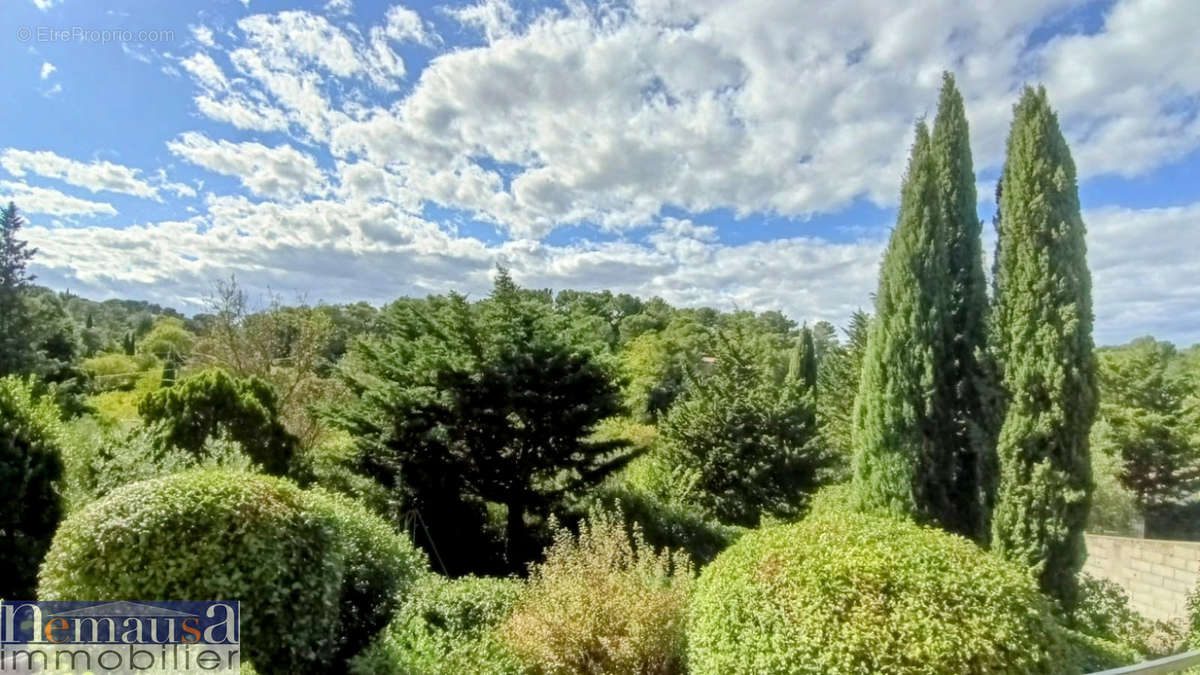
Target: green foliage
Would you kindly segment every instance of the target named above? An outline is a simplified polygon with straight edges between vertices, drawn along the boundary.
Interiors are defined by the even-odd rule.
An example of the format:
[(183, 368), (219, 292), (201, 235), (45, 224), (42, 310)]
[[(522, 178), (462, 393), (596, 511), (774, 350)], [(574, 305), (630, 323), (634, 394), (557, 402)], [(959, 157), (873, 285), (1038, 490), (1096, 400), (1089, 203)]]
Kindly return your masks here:
[(503, 505), (505, 513), (506, 558), (509, 569), (516, 572), (537, 554), (536, 527), (526, 519), (543, 519), (562, 504), (565, 496), (598, 483), (633, 457), (620, 441), (596, 441), (589, 437), (599, 421), (620, 411), (618, 390), (608, 369), (589, 352), (564, 340), (563, 319), (541, 295), (520, 290), (502, 269), (489, 299), (472, 305), (461, 296), (398, 303), (385, 311), (386, 338), (361, 342), (343, 363), (342, 377), (357, 399), (334, 411), (334, 422), (360, 440), (364, 470), (393, 491), (403, 510), (417, 513), (423, 523), (421, 543), (454, 573), (487, 571), (485, 514), (488, 503)]
[(196, 338), (185, 326), (183, 320), (174, 317), (166, 316), (157, 319), (151, 329), (142, 339), (137, 347), (141, 352), (151, 354), (163, 361), (185, 358), (190, 352)]
[(126, 391), (132, 389), (143, 374), (144, 370), (136, 359), (125, 354), (111, 353), (103, 353), (84, 360), (82, 366), (91, 378), (93, 392), (120, 391)]
[(938, 215), (938, 175), (926, 125), (922, 122), (917, 125), (916, 136), (902, 190), (900, 211), (881, 267), (875, 317), (871, 323), (854, 414), (854, 485), (862, 508), (933, 522), (968, 535), (975, 532), (960, 521), (955, 479), (957, 460), (944, 438), (948, 430), (944, 414), (952, 407), (946, 379), (949, 360), (946, 332), (949, 321), (949, 267), (945, 227)]
[(1092, 481), (1088, 437), (1096, 412), (1098, 395), (1095, 357), (1093, 353), (1091, 285), (1073, 161), (1044, 90), (1027, 88), (1015, 108), (1000, 187), (998, 230), (990, 343), (1005, 394), (1005, 407), (998, 444), (1001, 473), (994, 515), (992, 545), (999, 554), (1032, 568), (1043, 588), (1069, 611), (1075, 599), (1076, 575), (1085, 557), (1083, 531), (1089, 510)]
[(163, 445), (199, 454), (208, 438), (224, 438), (240, 443), (251, 458), (271, 474), (284, 474), (288, 469), (297, 442), (280, 423), (275, 394), (269, 384), (257, 378), (236, 378), (221, 370), (208, 370), (184, 379), (173, 386), (150, 393), (140, 401), (138, 411), (148, 425), (158, 425)]
[(407, 538), (396, 533), (389, 524), (357, 502), (341, 495), (317, 490), (305, 494), (310, 508), (331, 522), (341, 546), (344, 570), (340, 595), (340, 615), (335, 657), (337, 663), (344, 663), (360, 652), (388, 622), (399, 600), (422, 575), (428, 574), (428, 560)]
[(723, 523), (755, 526), (763, 513), (781, 517), (798, 515), (808, 493), (820, 483), (830, 458), (817, 437), (813, 391), (801, 380), (788, 377), (781, 349), (754, 339), (737, 326), (716, 336), (711, 373), (689, 373), (687, 388), (662, 425), (663, 439), (673, 464), (695, 473), (701, 503)]
[(36, 582), (37, 567), (49, 545), (60, 516), (61, 507), (55, 486), (62, 472), (60, 453), (61, 424), (59, 411), (51, 400), (34, 396), (32, 382), (9, 376), (0, 378), (0, 481), (5, 493), (5, 506), (0, 512), (0, 569), (5, 570), (0, 585), (0, 599), (31, 600)]
[(674, 317), (662, 330), (642, 333), (628, 343), (620, 354), (620, 365), (625, 381), (624, 392), (628, 407), (636, 417), (644, 421), (655, 421), (664, 416), (684, 389), (687, 369), (699, 361), (710, 343), (710, 337), (704, 326), (684, 316)]
[(361, 464), (362, 450), (350, 435), (341, 431), (334, 431), (325, 435), (319, 443), (313, 447), (301, 450), (294, 460), (290, 475), (305, 487), (316, 486), (345, 495), (362, 503), (376, 513), (386, 517), (391, 515), (388, 500), (388, 491), (376, 481), (356, 470)]
[(1141, 655), (1135, 650), (1119, 643), (1065, 628), (1062, 632), (1066, 642), (1070, 662), (1077, 665), (1084, 673), (1094, 673), (1137, 663), (1143, 660)]
[(336, 533), (327, 518), (309, 506), (305, 493), (284, 480), (253, 474), (200, 469), (125, 486), (68, 517), (58, 531), (40, 572), (39, 598), (46, 600), (106, 600), (114, 598), (200, 599), (237, 599), (242, 603), (242, 651), (261, 673), (317, 672), (327, 662), (338, 627), (338, 603), (343, 581), (343, 558)]
[[(1120, 459), (1104, 452), (1102, 445), (1093, 442), (1091, 450), (1094, 488), (1086, 528), (1087, 532), (1119, 536), (1135, 536), (1135, 526), (1139, 513), (1136, 497), (1118, 478), (1121, 470)], [(1102, 419), (1093, 426), (1093, 438), (1105, 432), (1105, 423)]]
[(252, 463), (237, 442), (210, 438), (198, 454), (158, 444), (155, 430), (138, 426), (127, 428), (123, 425), (106, 425), (91, 416), (73, 420), (66, 426), (62, 452), (64, 472), (61, 488), (67, 514), (71, 513), (123, 485), (200, 467), (250, 470)]
[(101, 392), (90, 396), (86, 401), (96, 417), (107, 424), (132, 424), (139, 423), (138, 404), (148, 394), (159, 389), (162, 385), (163, 368), (153, 367), (142, 372), (135, 381), (132, 389), (127, 391), (118, 390)]
[(877, 672), (898, 673), (1072, 673), (1052, 610), (1024, 569), (989, 555), (965, 539), (909, 522), (861, 514), (837, 513), (748, 533), (704, 569), (694, 591), (688, 622), (688, 665), (692, 674)]
[(1114, 458), (1119, 466), (1117, 474), (1123, 485), (1134, 493), (1139, 509), (1143, 511), (1179, 500), (1191, 498), (1200, 487), (1200, 408), (1193, 406), (1199, 383), (1185, 370), (1174, 368), (1177, 357), (1174, 345), (1145, 337), (1119, 348), (1098, 351), (1101, 398), (1100, 419), (1093, 435), (1096, 450)]
[(944, 382), (948, 409), (937, 411), (942, 418), (939, 431), (943, 457), (954, 464), (946, 494), (953, 507), (939, 517), (949, 528), (983, 543), (990, 538), (990, 518), (998, 470), (994, 434), (995, 389), (986, 357), (987, 293), (981, 246), (981, 222), (979, 218), (975, 176), (963, 100), (950, 74), (945, 72), (931, 138), (931, 152), (936, 174), (937, 208), (947, 242), (948, 269), (947, 289), (949, 293), (943, 370), (936, 375)]
[(1189, 613), (1190, 625), (1189, 642), (1192, 649), (1200, 649), (1200, 584), (1193, 593), (1189, 595), (1187, 602)]
[(628, 673), (667, 674), (683, 672), (684, 616), (692, 579), (691, 568), (685, 557), (669, 551), (657, 553), (645, 542), (635, 525), (631, 537), (619, 516), (598, 510), (580, 524), (578, 537), (560, 529), (543, 562), (533, 567), (523, 594), (503, 628), (502, 637), (533, 672), (554, 675), (593, 673), (597, 675), (622, 675)]
[(1130, 598), (1121, 586), (1112, 581), (1081, 574), (1079, 580), (1079, 598), (1070, 618), (1072, 628), (1092, 638), (1098, 638), (1117, 645), (1139, 657), (1120, 665), (1151, 658), (1158, 658), (1175, 653), (1184, 641), (1184, 637), (1176, 626), (1167, 622), (1149, 620), (1130, 607)]
[(466, 577), (450, 580), (434, 575), (428, 575), (418, 582), (411, 592), (402, 599), (394, 617), (375, 642), (353, 661), (350, 671), (356, 675), (458, 675), (464, 673), (485, 673), (499, 675), (517, 675), (525, 671), (508, 648), (495, 634), (495, 629), (507, 619), (521, 592), (522, 584), (514, 579)]
[(817, 406), (818, 423), (823, 441), (834, 456), (839, 477), (848, 475), (854, 453), (853, 438), (853, 417), (854, 403), (857, 395), (870, 322), (869, 314), (857, 310), (852, 316), (848, 327), (844, 331), (847, 340), (844, 345), (828, 338), (818, 369)]
[(27, 242), (17, 238), (24, 221), (11, 201), (0, 213), (0, 376), (27, 372), (28, 362), (32, 357), (30, 346), (31, 338), (29, 313), (24, 298), (24, 292), (34, 278), (26, 269), (36, 250), (27, 247)]

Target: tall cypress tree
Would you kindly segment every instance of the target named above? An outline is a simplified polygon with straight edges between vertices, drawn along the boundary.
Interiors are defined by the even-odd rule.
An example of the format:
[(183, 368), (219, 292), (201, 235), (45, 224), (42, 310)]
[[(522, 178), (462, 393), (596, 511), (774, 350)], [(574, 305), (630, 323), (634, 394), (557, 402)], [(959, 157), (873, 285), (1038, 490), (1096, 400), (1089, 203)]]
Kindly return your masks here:
[(923, 120), (917, 125), (916, 136), (902, 188), (898, 219), (882, 263), (876, 301), (876, 314), (871, 323), (854, 416), (854, 483), (860, 508), (884, 511), (948, 525), (954, 521), (948, 485), (953, 474), (953, 463), (946, 453), (940, 414), (948, 404), (943, 375), (946, 371), (945, 329), (949, 304), (947, 239), (939, 216), (937, 174), (928, 130)]
[(1090, 505), (1092, 484), (1088, 436), (1097, 409), (1098, 389), (1092, 334), (1091, 276), (1086, 263), (1085, 228), (1080, 212), (1074, 163), (1043, 88), (1026, 88), (1015, 109), (1001, 181), (991, 343), (1006, 397), (997, 446), (1001, 470), (993, 523), (993, 548), (1002, 555), (1030, 566), (1039, 577), (1043, 590), (1060, 600), (1065, 609), (1073, 607), (1077, 592), (1076, 575), (1085, 558), (1083, 530)]
[(28, 248), (26, 242), (18, 238), (18, 233), (24, 223), (14, 203), (10, 202), (7, 207), (0, 211), (0, 376), (7, 374), (26, 372), (32, 352), (28, 332), (29, 318), (23, 295), (33, 278), (27, 271), (26, 266), (37, 250)]
[(945, 371), (941, 372), (950, 399), (946, 407), (938, 411), (941, 416), (943, 450), (954, 464), (947, 495), (954, 505), (946, 527), (982, 542), (987, 542), (996, 471), (994, 436), (989, 403), (994, 396), (985, 362), (987, 298), (981, 246), (981, 223), (977, 211), (977, 199), (968, 125), (962, 98), (950, 73), (945, 73), (932, 133), (932, 152), (936, 169), (939, 215), (945, 228), (949, 269), (949, 305), (945, 340), (949, 351)]
[(801, 333), (793, 352), (789, 363), (788, 378), (793, 381), (798, 383), (804, 392), (814, 392), (817, 381), (817, 357), (812, 330), (805, 324), (801, 329)]

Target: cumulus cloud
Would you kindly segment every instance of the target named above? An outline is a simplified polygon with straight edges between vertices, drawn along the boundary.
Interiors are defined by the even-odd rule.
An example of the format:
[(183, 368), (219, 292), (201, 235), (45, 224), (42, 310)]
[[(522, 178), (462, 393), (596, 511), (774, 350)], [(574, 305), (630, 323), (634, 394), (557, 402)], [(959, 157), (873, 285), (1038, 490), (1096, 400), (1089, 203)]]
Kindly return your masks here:
[(91, 201), (71, 196), (52, 189), (30, 186), (23, 183), (8, 181), (0, 181), (0, 203), (15, 202), (23, 212), (72, 217), (77, 216), (116, 215), (117, 211), (111, 204)]
[(223, 140), (215, 141), (197, 132), (188, 132), (167, 144), (171, 152), (194, 164), (215, 172), (238, 178), (244, 186), (256, 194), (276, 198), (295, 198), (305, 194), (315, 195), (325, 192), (325, 179), (313, 158), (288, 145), (270, 147), (254, 142), (235, 143)]
[(45, 80), (49, 78), (51, 74), (52, 74), (57, 70), (55, 66), (49, 62), (43, 62), (40, 72), (40, 79)]
[(195, 194), (188, 186), (169, 182), (162, 173), (153, 184), (142, 178), (140, 170), (106, 161), (82, 162), (63, 157), (51, 151), (30, 151), (12, 148), (0, 150), (0, 166), (14, 176), (21, 177), (31, 174), (60, 180), (71, 185), (85, 188), (93, 192), (106, 191), (127, 194), (143, 198), (162, 201), (158, 189), (163, 188), (179, 194)]
[[(548, 8), (491, 0), (441, 10), (467, 42), (446, 50), (428, 18), (397, 4), (371, 25), (352, 25), (341, 0), (326, 6), (334, 20), (306, 10), (244, 16), (216, 42), (210, 28), (194, 27), (195, 53), (175, 61), (195, 83), (194, 105), (202, 116), (241, 131), (284, 134), (284, 144), (224, 141), (219, 131), (185, 133), (166, 144), (173, 154), (209, 171), (235, 177), (252, 196), (211, 194), (194, 220), (138, 224), (125, 230), (36, 228), (48, 271), (86, 286), (152, 293), (163, 299), (195, 297), (207, 279), (232, 271), (276, 288), (321, 289), (331, 301), (458, 289), (484, 293), (493, 264), (509, 264), (520, 281), (536, 286), (613, 288), (685, 304), (783, 310), (798, 319), (843, 321), (851, 310), (869, 304), (887, 222), (850, 223), (864, 238), (849, 242), (813, 236), (729, 245), (701, 214), (717, 209), (756, 221), (778, 217), (797, 222), (863, 203), (894, 207), (915, 118), (932, 115), (942, 69), (953, 69), (966, 98), (977, 171), (993, 176), (1001, 163), (1012, 106), (1025, 82), (1045, 81), (1084, 180), (1102, 174), (1142, 176), (1200, 149), (1200, 51), (1200, 15), (1163, 0), (1117, 0), (1085, 32), (1062, 19), (1082, 6), (1077, 0), (1011, 1), (982, 12), (966, 2), (929, 0), (916, 3), (632, 0), (627, 3), (561, 3)], [(1098, 338), (1103, 342), (1158, 330), (1197, 341), (1196, 268), (1179, 252), (1195, 250), (1197, 205), (1167, 209), (1100, 209), (1085, 213), (1095, 273)], [(508, 240), (483, 243), (423, 214), (443, 213), (495, 226)], [(546, 237), (564, 225), (606, 229), (605, 240), (555, 246)], [(399, 56), (416, 46), (437, 51), (419, 74)], [(1136, 238), (1144, 230), (1170, 234), (1172, 244), (1159, 252)], [(1148, 259), (1162, 282), (1141, 284)], [(981, 179), (981, 204), (990, 200), (992, 185)]]

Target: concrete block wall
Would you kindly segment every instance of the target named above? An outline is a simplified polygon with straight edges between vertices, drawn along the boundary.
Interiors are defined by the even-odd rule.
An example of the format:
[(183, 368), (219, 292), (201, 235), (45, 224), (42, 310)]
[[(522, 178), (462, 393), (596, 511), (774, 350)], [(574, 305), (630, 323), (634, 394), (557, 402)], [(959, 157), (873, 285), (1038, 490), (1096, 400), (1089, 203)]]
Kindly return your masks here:
[(1129, 593), (1132, 607), (1149, 618), (1165, 620), (1182, 619), (1187, 617), (1186, 599), (1200, 581), (1200, 542), (1141, 539), (1090, 534), (1085, 536), (1088, 554), (1083, 571), (1097, 577), (1110, 579), (1120, 585)]

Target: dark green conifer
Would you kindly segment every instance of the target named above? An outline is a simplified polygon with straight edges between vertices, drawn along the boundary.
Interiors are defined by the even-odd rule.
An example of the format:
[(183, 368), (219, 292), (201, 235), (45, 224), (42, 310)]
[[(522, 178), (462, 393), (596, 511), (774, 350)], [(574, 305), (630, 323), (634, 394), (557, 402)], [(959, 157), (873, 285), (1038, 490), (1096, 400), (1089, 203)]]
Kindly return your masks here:
[(1097, 378), (1092, 336), (1091, 280), (1086, 260), (1085, 227), (1081, 218), (1074, 163), (1043, 88), (1026, 88), (1015, 108), (1001, 183), (990, 345), (1004, 392), (1004, 412), (998, 440), (1000, 477), (992, 525), (994, 551), (1031, 567), (1039, 577), (1043, 589), (1070, 610), (1076, 598), (1076, 575), (1085, 558), (1083, 531), (1090, 504), (1092, 483), (1088, 438), (1097, 407)]
[(994, 431), (988, 403), (993, 397), (986, 364), (986, 327), (987, 297), (981, 247), (981, 224), (977, 210), (977, 197), (968, 125), (962, 98), (950, 73), (945, 73), (932, 133), (932, 152), (936, 169), (939, 216), (945, 229), (949, 271), (949, 303), (945, 339), (949, 355), (939, 375), (945, 380), (944, 386), (950, 397), (947, 406), (939, 411), (943, 452), (953, 463), (947, 494), (953, 506), (948, 515), (947, 528), (984, 543), (990, 535), (988, 520), (992, 503), (996, 469)]
[(947, 355), (945, 336), (949, 307), (947, 238), (939, 217), (937, 171), (927, 127), (923, 121), (916, 126), (916, 137), (903, 183), (897, 223), (881, 265), (875, 316), (871, 323), (854, 416), (854, 481), (856, 498), (860, 507), (945, 524), (953, 521), (953, 507), (948, 488), (954, 465), (943, 444), (940, 412), (946, 408), (948, 395), (943, 386)]

